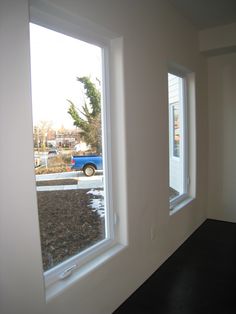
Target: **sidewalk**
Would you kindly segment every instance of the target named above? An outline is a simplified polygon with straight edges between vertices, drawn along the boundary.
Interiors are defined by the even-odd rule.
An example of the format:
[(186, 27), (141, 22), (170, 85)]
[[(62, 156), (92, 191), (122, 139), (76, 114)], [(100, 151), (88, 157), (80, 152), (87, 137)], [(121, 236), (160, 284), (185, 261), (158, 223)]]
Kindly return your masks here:
[(48, 191), (65, 190), (86, 189), (91, 189), (102, 188), (104, 187), (103, 180), (103, 176), (101, 175), (97, 175), (90, 177), (82, 176), (78, 176), (78, 172), (64, 172), (66, 173), (46, 174), (40, 175), (36, 175), (36, 181), (48, 181), (53, 180), (68, 179), (77, 177), (78, 180), (78, 184), (74, 185), (64, 185), (42, 186), (37, 186), (37, 191)]

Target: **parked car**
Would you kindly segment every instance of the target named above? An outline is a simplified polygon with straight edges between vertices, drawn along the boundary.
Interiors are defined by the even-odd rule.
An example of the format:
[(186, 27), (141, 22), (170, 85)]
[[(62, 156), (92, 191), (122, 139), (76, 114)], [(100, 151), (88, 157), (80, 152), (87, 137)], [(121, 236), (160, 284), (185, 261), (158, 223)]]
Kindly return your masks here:
[(57, 149), (52, 149), (48, 151), (48, 157), (53, 157), (58, 155), (59, 153)]
[(87, 176), (89, 177), (94, 175), (96, 170), (101, 170), (103, 169), (103, 165), (102, 156), (98, 155), (88, 155), (86, 156), (73, 156), (71, 160), (71, 169), (74, 170), (80, 170), (84, 172), (85, 176)]

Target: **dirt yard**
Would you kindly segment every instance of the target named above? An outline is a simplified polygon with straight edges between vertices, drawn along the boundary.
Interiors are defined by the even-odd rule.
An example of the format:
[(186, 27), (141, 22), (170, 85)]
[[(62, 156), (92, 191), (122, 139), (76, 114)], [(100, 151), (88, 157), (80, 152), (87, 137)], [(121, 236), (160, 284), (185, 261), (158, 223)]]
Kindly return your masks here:
[[(76, 190), (42, 191), (37, 191), (39, 217), (43, 265), (44, 271), (49, 269), (70, 257), (82, 251), (101, 240), (104, 239), (105, 235), (104, 218), (100, 216), (97, 211), (90, 207), (91, 202), (95, 199), (101, 198), (101, 195), (95, 195), (86, 193), (90, 190), (84, 189), (80, 189)], [(52, 182), (49, 183), (42, 185), (52, 185)], [(73, 184), (72, 180), (71, 182), (67, 182), (67, 184)], [(58, 182), (54, 182), (54, 185), (58, 185)]]

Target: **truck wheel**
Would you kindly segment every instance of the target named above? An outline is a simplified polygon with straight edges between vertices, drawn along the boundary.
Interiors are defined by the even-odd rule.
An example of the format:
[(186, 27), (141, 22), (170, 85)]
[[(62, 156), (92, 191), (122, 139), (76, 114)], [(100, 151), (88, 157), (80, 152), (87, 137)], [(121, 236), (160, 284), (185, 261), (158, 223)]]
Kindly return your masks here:
[(86, 165), (83, 170), (84, 174), (89, 177), (94, 175), (95, 173), (95, 168), (91, 165)]

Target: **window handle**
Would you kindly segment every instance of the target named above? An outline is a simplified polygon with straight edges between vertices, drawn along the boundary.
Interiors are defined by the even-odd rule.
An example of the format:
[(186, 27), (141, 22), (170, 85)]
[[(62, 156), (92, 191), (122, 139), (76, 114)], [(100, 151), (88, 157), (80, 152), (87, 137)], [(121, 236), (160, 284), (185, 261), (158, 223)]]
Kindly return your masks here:
[(62, 280), (70, 276), (72, 273), (77, 267), (77, 265), (75, 264), (70, 267), (64, 270), (60, 276), (60, 280), (61, 278)]

